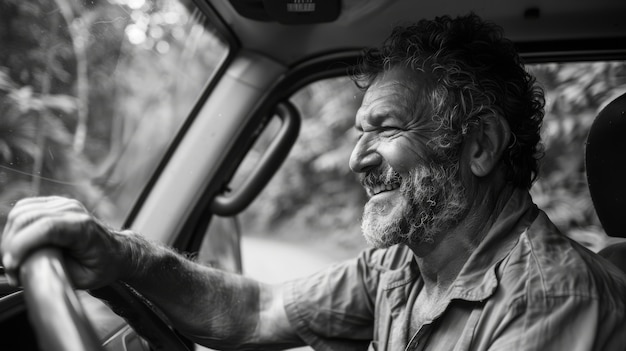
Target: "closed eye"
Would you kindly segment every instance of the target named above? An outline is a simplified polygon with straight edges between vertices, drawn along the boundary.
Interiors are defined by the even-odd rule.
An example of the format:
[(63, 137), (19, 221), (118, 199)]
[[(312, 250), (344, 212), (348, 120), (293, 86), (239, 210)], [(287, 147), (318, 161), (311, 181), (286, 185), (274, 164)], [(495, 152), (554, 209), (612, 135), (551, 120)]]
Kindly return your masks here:
[(391, 126), (382, 126), (377, 128), (378, 133), (384, 135), (391, 135), (404, 131), (404, 129), (402, 128)]

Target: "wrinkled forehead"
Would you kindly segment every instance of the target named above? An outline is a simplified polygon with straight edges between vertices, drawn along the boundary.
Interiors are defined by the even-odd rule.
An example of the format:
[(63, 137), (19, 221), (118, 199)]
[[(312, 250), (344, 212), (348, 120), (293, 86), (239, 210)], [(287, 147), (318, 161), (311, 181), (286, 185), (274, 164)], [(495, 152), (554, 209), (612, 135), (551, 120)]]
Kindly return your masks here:
[(361, 106), (357, 113), (357, 123), (364, 118), (381, 118), (388, 116), (401, 114), (403, 117), (412, 118), (420, 115), (429, 105), (427, 97), (430, 86), (429, 80), (425, 73), (415, 71), (401, 67), (397, 67), (380, 73), (365, 92)]

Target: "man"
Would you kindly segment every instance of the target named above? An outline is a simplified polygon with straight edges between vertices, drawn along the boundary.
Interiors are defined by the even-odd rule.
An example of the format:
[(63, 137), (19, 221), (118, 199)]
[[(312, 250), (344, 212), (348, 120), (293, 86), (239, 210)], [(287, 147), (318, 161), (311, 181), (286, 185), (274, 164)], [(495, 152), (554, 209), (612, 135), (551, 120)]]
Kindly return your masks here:
[(66, 250), (70, 275), (77, 288), (93, 288), (121, 279), (159, 306), (178, 330), (198, 342), (217, 348), (249, 346), (282, 347), (310, 344), (317, 350), (622, 350), (626, 344), (625, 278), (605, 261), (563, 236), (531, 201), (528, 190), (537, 173), (537, 160), (540, 153), (539, 132), (543, 114), (543, 95), (521, 65), (510, 42), (503, 39), (499, 30), (473, 15), (453, 19), (445, 17), (394, 30), (381, 49), (368, 51), (354, 79), (367, 91), (354, 123), (360, 135), (350, 160), (352, 170), (362, 175), (362, 183), (370, 197), (363, 213), (363, 233), (373, 247), (357, 258), (306, 278), (276, 286), (265, 285), (240, 276), (226, 274), (195, 263), (132, 232), (111, 230), (89, 215), (77, 201), (59, 198), (26, 199), (18, 203), (10, 214), (2, 239), (3, 263), (15, 284), (18, 267), (33, 248), (53, 244)]

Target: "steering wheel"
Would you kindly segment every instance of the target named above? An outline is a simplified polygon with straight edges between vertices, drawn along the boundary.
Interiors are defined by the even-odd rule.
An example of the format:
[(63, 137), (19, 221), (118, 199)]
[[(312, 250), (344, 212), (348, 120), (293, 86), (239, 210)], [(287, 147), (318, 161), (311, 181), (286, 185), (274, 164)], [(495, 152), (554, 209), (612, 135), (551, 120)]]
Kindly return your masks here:
[[(35, 328), (40, 346), (47, 350), (58, 351), (74, 350), (79, 351), (103, 350), (100, 341), (89, 321), (79, 300), (68, 279), (63, 262), (63, 254), (56, 248), (43, 248), (31, 254), (25, 261), (20, 270), (20, 276), (31, 322)], [(148, 301), (131, 288), (122, 283), (116, 283), (110, 286), (91, 291), (92, 295), (106, 300), (113, 311), (122, 316), (150, 345), (153, 350), (165, 350), (186, 351), (190, 350), (178, 335), (165, 322)]]

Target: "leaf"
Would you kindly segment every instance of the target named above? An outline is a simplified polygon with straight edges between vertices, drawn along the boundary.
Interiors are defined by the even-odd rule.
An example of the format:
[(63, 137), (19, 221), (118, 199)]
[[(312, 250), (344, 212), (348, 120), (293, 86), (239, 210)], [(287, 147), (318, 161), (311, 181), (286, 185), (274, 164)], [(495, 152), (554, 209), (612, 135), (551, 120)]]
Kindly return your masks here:
[(16, 85), (9, 76), (0, 65), (0, 90), (6, 91), (9, 92), (14, 90), (18, 87)]
[(45, 95), (41, 97), (41, 105), (46, 108), (60, 111), (66, 113), (72, 113), (76, 111), (78, 106), (78, 101), (75, 97), (67, 95)]

